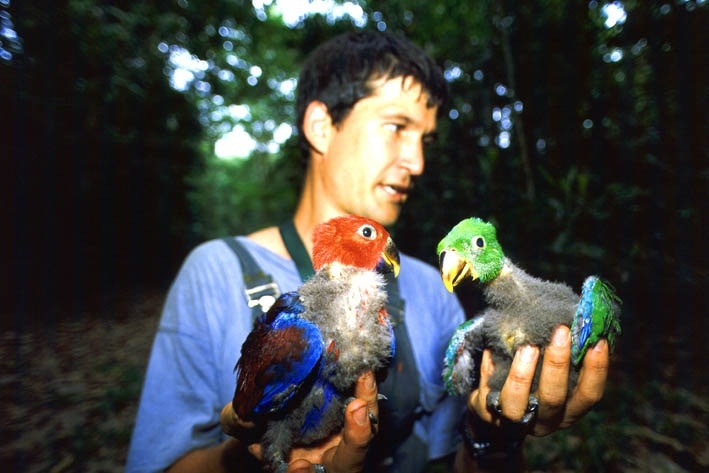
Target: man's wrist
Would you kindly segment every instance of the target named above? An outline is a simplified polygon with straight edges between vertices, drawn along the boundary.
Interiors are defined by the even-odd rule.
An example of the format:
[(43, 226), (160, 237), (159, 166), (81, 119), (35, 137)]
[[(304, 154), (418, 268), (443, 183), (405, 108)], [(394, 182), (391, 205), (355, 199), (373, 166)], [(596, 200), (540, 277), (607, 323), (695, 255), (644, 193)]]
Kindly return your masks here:
[(464, 419), (461, 431), (464, 445), (469, 454), (474, 458), (481, 467), (490, 467), (496, 464), (503, 464), (507, 466), (521, 462), (523, 440), (525, 435), (516, 425), (503, 420), (502, 425), (498, 427), (484, 421), (476, 414), (468, 410)]

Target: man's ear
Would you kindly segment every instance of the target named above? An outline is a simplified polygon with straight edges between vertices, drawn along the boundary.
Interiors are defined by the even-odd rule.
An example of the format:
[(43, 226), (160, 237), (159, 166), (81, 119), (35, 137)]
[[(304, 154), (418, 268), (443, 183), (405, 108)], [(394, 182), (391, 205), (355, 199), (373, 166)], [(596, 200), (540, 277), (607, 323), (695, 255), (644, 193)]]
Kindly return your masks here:
[(323, 102), (317, 101), (312, 101), (307, 105), (304, 115), (302, 127), (304, 135), (312, 148), (320, 154), (324, 154), (328, 150), (332, 129), (332, 121), (327, 107)]

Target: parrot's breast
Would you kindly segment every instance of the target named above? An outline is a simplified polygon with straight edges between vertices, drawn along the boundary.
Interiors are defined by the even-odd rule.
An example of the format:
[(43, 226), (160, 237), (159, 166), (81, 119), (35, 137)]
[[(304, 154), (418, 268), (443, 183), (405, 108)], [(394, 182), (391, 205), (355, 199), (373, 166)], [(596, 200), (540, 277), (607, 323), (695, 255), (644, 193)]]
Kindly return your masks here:
[(338, 265), (323, 274), (318, 273), (301, 287), (300, 292), (305, 309), (304, 316), (318, 325), (326, 345), (337, 357), (325, 356), (330, 362), (329, 372), (334, 373), (332, 381), (339, 389), (350, 388), (364, 370), (375, 370), (384, 366), (391, 355), (392, 345), (392, 337), (389, 325), (382, 323), (382, 311), (385, 311), (386, 300), (385, 283), (383, 276), (378, 273), (345, 266)]

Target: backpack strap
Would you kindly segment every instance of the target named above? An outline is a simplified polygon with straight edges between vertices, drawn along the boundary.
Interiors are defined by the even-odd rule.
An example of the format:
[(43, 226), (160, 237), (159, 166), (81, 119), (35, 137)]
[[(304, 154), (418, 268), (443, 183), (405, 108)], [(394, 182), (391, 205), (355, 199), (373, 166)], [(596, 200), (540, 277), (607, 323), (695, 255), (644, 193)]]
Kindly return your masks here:
[(277, 283), (273, 280), (272, 276), (264, 272), (250, 253), (235, 237), (225, 237), (221, 240), (230, 247), (235, 254), (240, 264), (242, 270), (244, 285), (244, 290), (247, 300), (248, 305), (252, 310), (252, 317), (254, 321), (271, 307), (281, 293)]
[[(396, 350), (385, 379), (379, 382), (378, 390), (387, 396), (388, 400), (378, 403), (382, 428), (370, 447), (370, 459), (376, 464), (387, 463), (392, 456), (410, 455), (414, 458), (420, 458), (415, 451), (399, 451), (400, 447), (405, 448), (405, 445), (415, 445), (406, 441), (411, 435), (415, 421), (424, 413), (420, 401), (419, 375), (410, 338), (406, 329), (405, 312), (405, 302), (400, 296), (398, 280), (390, 273), (386, 274), (387, 285), (387, 302), (386, 309), (392, 322), (396, 341)], [(378, 471), (375, 467), (371, 471)]]
[(293, 220), (289, 220), (284, 222), (278, 227), (280, 234), (288, 252), (296, 265), (302, 281), (304, 282), (311, 278), (315, 273), (311, 259), (295, 227)]

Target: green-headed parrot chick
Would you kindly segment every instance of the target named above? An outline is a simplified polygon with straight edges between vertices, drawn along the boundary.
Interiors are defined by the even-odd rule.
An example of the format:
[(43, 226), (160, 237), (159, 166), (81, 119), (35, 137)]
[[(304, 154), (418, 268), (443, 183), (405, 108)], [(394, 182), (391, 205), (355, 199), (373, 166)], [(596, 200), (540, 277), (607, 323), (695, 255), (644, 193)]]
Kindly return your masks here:
[[(567, 284), (547, 281), (529, 275), (506, 258), (500, 245), (493, 225), (478, 218), (468, 218), (457, 224), (439, 243), (437, 249), (443, 281), (449, 292), (465, 278), (479, 279), (483, 286), (483, 292), (488, 306), (482, 313), (459, 326), (452, 336), (445, 355), (443, 376), (447, 390), (453, 394), (468, 395), (479, 383), (479, 366), (482, 350), (490, 348), (495, 370), (489, 381), (491, 392), (487, 400), (488, 405), (495, 407), (513, 357), (518, 347), (529, 344), (543, 348), (549, 344), (552, 333), (556, 327), (562, 324), (570, 327), (572, 340), (572, 363), (575, 369), (570, 370), (569, 393), (575, 385), (582, 360), (587, 350), (602, 338), (607, 338), (611, 351), (621, 331), (619, 321), (619, 300), (611, 286), (595, 276), (589, 276), (583, 284), (581, 295), (576, 295)], [(536, 392), (539, 372), (538, 368), (531, 391)], [(530, 395), (530, 408), (534, 410), (536, 399)]]

